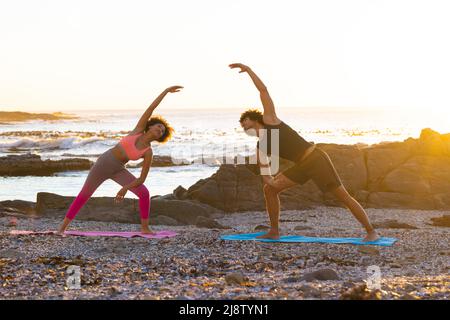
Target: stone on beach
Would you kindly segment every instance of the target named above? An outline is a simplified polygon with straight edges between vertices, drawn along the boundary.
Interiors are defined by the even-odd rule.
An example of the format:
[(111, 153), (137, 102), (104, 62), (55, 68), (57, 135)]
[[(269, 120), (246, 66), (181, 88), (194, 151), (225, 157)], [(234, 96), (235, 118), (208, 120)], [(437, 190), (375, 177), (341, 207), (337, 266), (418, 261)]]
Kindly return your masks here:
[(432, 224), (433, 226), (446, 227), (450, 227), (450, 215), (446, 214), (448, 215), (444, 215), (441, 217), (431, 218)]
[(230, 285), (234, 284), (241, 285), (248, 281), (248, 278), (243, 275), (242, 273), (238, 272), (232, 272), (234, 273), (230, 273), (225, 276), (225, 282)]
[(337, 273), (333, 269), (325, 268), (327, 269), (322, 269), (311, 272), (304, 275), (298, 280), (302, 281), (306, 281), (309, 282), (317, 280), (321, 281), (334, 280), (338, 280), (340, 279)]
[(217, 229), (231, 229), (228, 227), (224, 226), (215, 220), (213, 219), (201, 216), (198, 216), (196, 222), (196, 226), (200, 228)]

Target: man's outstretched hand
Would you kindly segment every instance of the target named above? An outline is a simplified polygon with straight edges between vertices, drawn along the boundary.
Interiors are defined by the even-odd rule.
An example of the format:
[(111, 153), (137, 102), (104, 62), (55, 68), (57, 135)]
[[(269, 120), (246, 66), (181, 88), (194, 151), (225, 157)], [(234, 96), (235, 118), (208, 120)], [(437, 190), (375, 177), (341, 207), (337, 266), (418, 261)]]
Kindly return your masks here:
[(229, 67), (232, 69), (236, 68), (240, 68), (241, 70), (240, 69), (239, 73), (248, 72), (250, 69), (251, 68), (243, 64), (239, 63), (234, 63), (229, 65)]
[(185, 87), (182, 86), (172, 86), (168, 88), (164, 91), (171, 93), (179, 92), (179, 91)]

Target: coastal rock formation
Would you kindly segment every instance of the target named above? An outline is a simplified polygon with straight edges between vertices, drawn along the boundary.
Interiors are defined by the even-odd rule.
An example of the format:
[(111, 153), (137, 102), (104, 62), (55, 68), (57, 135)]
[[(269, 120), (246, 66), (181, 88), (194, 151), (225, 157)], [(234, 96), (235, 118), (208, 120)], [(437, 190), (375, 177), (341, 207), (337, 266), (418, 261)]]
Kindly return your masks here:
[[(42, 160), (40, 156), (35, 154), (28, 153), (21, 155), (9, 155), (5, 157), (0, 157), (0, 176), (24, 176), (28, 175), (39, 176), (46, 176), (51, 175), (57, 172), (61, 172), (75, 170), (89, 170), (93, 164), (93, 162), (87, 159), (81, 158), (73, 158), (58, 160)], [(152, 162), (152, 167), (162, 167), (184, 165), (184, 163), (176, 163), (168, 156), (161, 156), (155, 155)], [(128, 164), (126, 168), (138, 168), (142, 166), (142, 162), (135, 165), (133, 164)]]
[[(128, 223), (140, 223), (139, 206), (138, 199), (125, 198), (123, 202), (116, 204), (113, 197), (93, 197), (85, 204), (76, 217), (77, 219), (83, 220)], [(195, 225), (199, 216), (208, 217), (212, 214), (218, 212), (218, 210), (207, 205), (193, 201), (167, 200), (155, 196), (151, 200), (150, 221), (159, 216), (168, 217), (183, 225)], [(45, 192), (41, 192), (37, 194), (36, 210), (36, 215), (42, 217), (50, 217), (54, 216), (63, 218), (74, 198)], [(163, 218), (157, 220), (158, 224), (162, 224), (171, 220)]]
[(0, 176), (23, 176), (27, 175), (44, 176), (50, 175), (56, 172), (75, 170), (87, 170), (92, 166), (92, 162), (86, 159), (77, 158), (58, 160), (42, 160), (40, 156), (38, 155), (28, 153), (23, 155), (9, 155), (5, 157), (0, 157)]
[[(159, 167), (180, 166), (187, 165), (191, 164), (191, 163), (185, 160), (175, 161), (173, 160), (171, 156), (170, 156), (153, 155), (152, 166), (153, 167)], [(131, 164), (127, 165), (127, 167), (134, 168), (141, 168), (143, 164), (143, 161), (140, 162), (136, 164)]]
[[(318, 146), (327, 152), (332, 160), (347, 190), (366, 207), (381, 208), (403, 208), (437, 210), (450, 209), (450, 134), (440, 134), (430, 129), (423, 129), (419, 139), (409, 138), (403, 142), (383, 143), (365, 147), (330, 144), (318, 144)], [(265, 209), (261, 177), (252, 173), (255, 167), (251, 165), (233, 165), (222, 165), (210, 178), (200, 180), (187, 190), (188, 198), (197, 200), (227, 212), (261, 210)], [(330, 194), (322, 194), (312, 181), (302, 186), (296, 186), (281, 193), (280, 197), (282, 210), (303, 209), (316, 205), (341, 206)], [(292, 164), (281, 162), (280, 171)]]

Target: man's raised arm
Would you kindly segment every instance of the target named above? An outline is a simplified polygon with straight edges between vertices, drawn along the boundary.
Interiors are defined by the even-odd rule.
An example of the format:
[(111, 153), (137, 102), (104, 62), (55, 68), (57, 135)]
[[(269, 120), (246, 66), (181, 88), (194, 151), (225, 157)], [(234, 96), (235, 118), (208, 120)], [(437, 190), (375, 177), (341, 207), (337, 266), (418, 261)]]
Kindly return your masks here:
[(239, 63), (229, 64), (229, 68), (240, 68), (241, 70), (239, 73), (247, 72), (254, 83), (256, 87), (260, 93), (260, 97), (264, 110), (263, 119), (266, 124), (270, 124), (275, 125), (281, 122), (278, 118), (275, 111), (275, 107), (273, 102), (265, 85), (259, 77), (255, 74), (251, 68), (243, 64)]

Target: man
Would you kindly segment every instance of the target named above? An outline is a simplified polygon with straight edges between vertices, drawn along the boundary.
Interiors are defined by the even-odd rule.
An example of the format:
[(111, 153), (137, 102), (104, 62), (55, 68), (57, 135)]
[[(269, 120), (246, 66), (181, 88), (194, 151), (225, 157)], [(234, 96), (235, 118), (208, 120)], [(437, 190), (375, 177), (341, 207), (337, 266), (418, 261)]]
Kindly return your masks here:
[[(259, 139), (257, 146), (257, 157), (263, 179), (266, 205), (271, 225), (269, 232), (259, 237), (266, 239), (279, 239), (279, 217), (280, 213), (279, 192), (298, 184), (303, 184), (312, 179), (322, 192), (330, 192), (345, 205), (363, 226), (367, 233), (363, 241), (374, 241), (378, 239), (378, 235), (372, 226), (364, 209), (347, 191), (343, 185), (328, 155), (318, 147), (302, 138), (298, 133), (278, 118), (275, 109), (274, 104), (265, 85), (259, 78), (247, 65), (235, 63), (228, 66), (232, 68), (240, 68), (240, 73), (246, 72), (250, 77), (259, 91), (264, 110), (263, 114), (257, 110), (248, 110), (241, 115), (240, 124), (247, 134), (257, 135)], [(278, 146), (278, 154), (273, 155), (292, 161), (296, 164), (273, 178), (270, 172), (270, 166), (265, 159)]]

